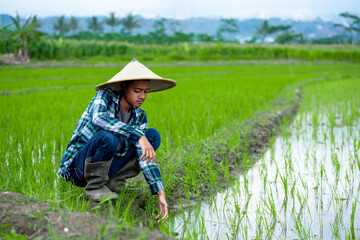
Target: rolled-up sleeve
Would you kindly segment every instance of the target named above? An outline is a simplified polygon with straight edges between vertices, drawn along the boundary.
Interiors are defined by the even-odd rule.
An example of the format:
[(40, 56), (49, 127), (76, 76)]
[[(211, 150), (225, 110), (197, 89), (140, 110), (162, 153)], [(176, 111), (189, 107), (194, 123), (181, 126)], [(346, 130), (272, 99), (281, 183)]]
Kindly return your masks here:
[(144, 162), (140, 160), (139, 164), (141, 169), (148, 184), (150, 188), (151, 193), (154, 195), (159, 191), (164, 189), (160, 172), (156, 164), (155, 163), (151, 163), (147, 164), (146, 161)]

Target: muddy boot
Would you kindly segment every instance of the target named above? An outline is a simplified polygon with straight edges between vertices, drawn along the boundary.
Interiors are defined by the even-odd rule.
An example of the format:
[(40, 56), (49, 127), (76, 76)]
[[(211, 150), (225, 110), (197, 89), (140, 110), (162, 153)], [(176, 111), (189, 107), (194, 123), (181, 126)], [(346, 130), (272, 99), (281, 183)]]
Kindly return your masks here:
[(90, 157), (85, 160), (84, 173), (84, 177), (87, 183), (85, 187), (85, 193), (86, 197), (93, 200), (98, 202), (106, 196), (110, 199), (116, 199), (118, 198), (117, 194), (108, 189), (104, 184), (108, 181), (108, 174), (110, 166), (112, 162), (112, 159), (108, 161), (92, 162), (93, 158), (94, 157)]
[(112, 176), (106, 184), (106, 185), (111, 191), (116, 192), (120, 192), (125, 186), (125, 180), (136, 176), (141, 172), (141, 170), (136, 157), (132, 158), (130, 161), (124, 165), (124, 167), (117, 172), (117, 173)]

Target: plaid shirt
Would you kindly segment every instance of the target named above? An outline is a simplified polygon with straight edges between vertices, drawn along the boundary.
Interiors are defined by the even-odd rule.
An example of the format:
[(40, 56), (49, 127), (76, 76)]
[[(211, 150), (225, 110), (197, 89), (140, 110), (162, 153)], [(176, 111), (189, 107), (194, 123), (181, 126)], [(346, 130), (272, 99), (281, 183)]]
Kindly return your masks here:
[(69, 167), (73, 161), (76, 154), (81, 148), (94, 134), (103, 129), (112, 133), (116, 136), (124, 136), (125, 138), (123, 152), (114, 154), (120, 157), (125, 155), (132, 144), (136, 145), (138, 161), (146, 180), (150, 187), (152, 194), (156, 194), (159, 191), (164, 189), (159, 169), (155, 163), (147, 163), (140, 160), (140, 156), (142, 155), (142, 150), (138, 141), (146, 132), (148, 128), (147, 117), (145, 112), (142, 108), (131, 107), (131, 114), (128, 125), (118, 120), (119, 114), (119, 107), (120, 94), (116, 94), (110, 89), (98, 91), (81, 117), (78, 123), (71, 139), (66, 149), (59, 167), (58, 174), (68, 180), (69, 178)]

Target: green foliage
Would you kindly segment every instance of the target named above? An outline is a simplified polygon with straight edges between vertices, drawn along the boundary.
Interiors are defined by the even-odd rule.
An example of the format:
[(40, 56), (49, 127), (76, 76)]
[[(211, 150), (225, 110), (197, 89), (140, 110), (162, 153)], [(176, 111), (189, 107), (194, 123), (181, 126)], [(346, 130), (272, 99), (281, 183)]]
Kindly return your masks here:
[[(229, 43), (221, 42), (221, 46), (216, 43), (188, 43), (190, 51), (184, 51), (184, 43), (189, 38), (194, 38), (194, 35), (176, 35), (180, 39), (186, 40), (172, 45), (164, 44), (159, 45), (149, 44), (139, 44), (117, 41), (122, 37), (117, 34), (107, 34), (108, 41), (72, 40), (65, 38), (60, 48), (57, 40), (44, 40), (31, 43), (31, 57), (37, 59), (86, 59), (90, 57), (96, 57), (102, 59), (109, 57), (125, 60), (137, 56), (141, 56), (147, 60), (161, 61), (168, 60), (222, 60), (226, 59), (233, 60), (244, 59), (248, 60), (253, 59), (287, 59), (312, 60), (335, 60), (360, 61), (360, 50), (355, 46), (339, 45), (335, 47), (330, 46), (310, 45), (271, 45), (243, 44)], [(286, 34), (278, 38), (280, 43), (292, 41), (301, 42), (302, 40), (301, 35), (294, 34), (286, 35)], [(13, 43), (0, 40), (0, 49), (5, 53), (12, 52)], [(153, 38), (145, 39), (141, 36), (133, 36), (133, 41), (144, 41), (156, 43), (156, 39)], [(91, 38), (95, 35), (89, 32), (83, 32), (76, 35), (81, 39)], [(173, 41), (173, 38), (163, 38), (169, 41)]]
[(280, 44), (291, 43), (305, 43), (305, 41), (302, 34), (295, 34), (291, 32), (286, 32), (281, 34), (280, 34), (276, 37), (275, 42)]
[(349, 12), (344, 12), (339, 15), (344, 18), (348, 21), (346, 24), (342, 24), (338, 23), (334, 24), (335, 27), (338, 27), (343, 29), (348, 33), (349, 37), (349, 42), (353, 44), (356, 43), (353, 41), (355, 41), (354, 37), (355, 33), (360, 33), (360, 17), (354, 14), (350, 14)]

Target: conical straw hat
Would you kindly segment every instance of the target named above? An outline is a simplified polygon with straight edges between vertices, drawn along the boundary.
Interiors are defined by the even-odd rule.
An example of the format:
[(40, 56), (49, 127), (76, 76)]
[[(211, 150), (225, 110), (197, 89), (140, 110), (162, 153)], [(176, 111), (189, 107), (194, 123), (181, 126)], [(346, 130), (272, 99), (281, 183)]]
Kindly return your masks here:
[(132, 80), (151, 80), (149, 92), (162, 91), (176, 86), (176, 82), (174, 80), (162, 78), (154, 73), (149, 69), (138, 61), (135, 57), (131, 62), (126, 65), (123, 69), (107, 82), (98, 85), (94, 88), (97, 90), (109, 88), (113, 89), (121, 82)]

